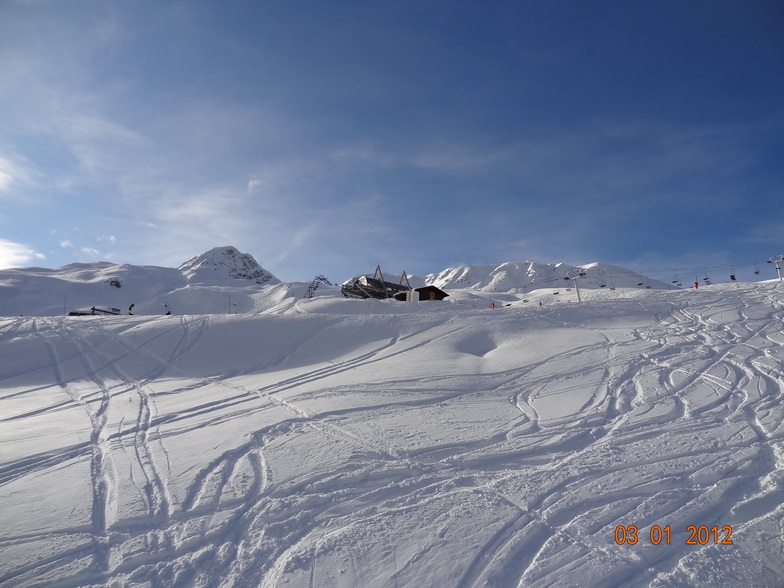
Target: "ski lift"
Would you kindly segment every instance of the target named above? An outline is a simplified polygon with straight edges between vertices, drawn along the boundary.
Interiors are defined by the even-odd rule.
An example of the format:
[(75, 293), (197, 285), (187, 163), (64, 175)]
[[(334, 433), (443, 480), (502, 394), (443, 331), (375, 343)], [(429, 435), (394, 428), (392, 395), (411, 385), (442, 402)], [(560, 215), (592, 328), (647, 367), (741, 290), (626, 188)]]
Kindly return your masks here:
[(707, 269), (706, 267), (704, 277), (703, 279), (706, 284), (709, 285), (711, 284)]
[(730, 273), (730, 277), (731, 281), (736, 281), (736, 277), (734, 267), (731, 267)]
[(675, 272), (673, 276), (672, 284), (678, 284), (679, 286), (680, 279), (679, 281), (679, 276), (678, 272)]
[(397, 294), (404, 293), (412, 290), (405, 271), (401, 274), (400, 282), (397, 284), (385, 280), (378, 264), (372, 278), (368, 275), (362, 275), (352, 278), (341, 286), (341, 291), (344, 297), (351, 298), (370, 299), (368, 298), (381, 299), (393, 298)]
[(759, 275), (760, 273), (759, 267), (757, 263), (755, 263), (754, 266), (754, 274)]
[(581, 277), (585, 277), (587, 274), (586, 270), (582, 268), (581, 267), (578, 271), (578, 276)]

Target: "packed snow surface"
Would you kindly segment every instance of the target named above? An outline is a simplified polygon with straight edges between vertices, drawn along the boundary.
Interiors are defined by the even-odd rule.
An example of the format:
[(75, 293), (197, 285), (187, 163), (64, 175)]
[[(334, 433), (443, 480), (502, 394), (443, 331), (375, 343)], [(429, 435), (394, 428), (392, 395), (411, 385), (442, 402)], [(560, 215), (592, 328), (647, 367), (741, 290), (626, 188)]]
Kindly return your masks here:
[(343, 300), (325, 285), (311, 300), (283, 285), (267, 286), (268, 297), (245, 315), (0, 317), (0, 584), (11, 586), (424, 586), (465, 588), (483, 586), (783, 586), (784, 582), (784, 287), (778, 282), (708, 286), (695, 290), (596, 290), (579, 305), (572, 298), (512, 299), (491, 309), (486, 300), (453, 293), (458, 303)]

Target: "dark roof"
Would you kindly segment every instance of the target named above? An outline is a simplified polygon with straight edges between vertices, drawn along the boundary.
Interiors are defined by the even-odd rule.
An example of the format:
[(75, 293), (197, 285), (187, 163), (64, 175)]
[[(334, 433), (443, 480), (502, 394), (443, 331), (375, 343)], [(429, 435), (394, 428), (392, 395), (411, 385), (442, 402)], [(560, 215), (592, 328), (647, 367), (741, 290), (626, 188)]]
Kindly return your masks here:
[(449, 296), (449, 294), (437, 287), (433, 285), (426, 285), (426, 286), (413, 289), (418, 292), (434, 292), (438, 293), (443, 294), (444, 297)]

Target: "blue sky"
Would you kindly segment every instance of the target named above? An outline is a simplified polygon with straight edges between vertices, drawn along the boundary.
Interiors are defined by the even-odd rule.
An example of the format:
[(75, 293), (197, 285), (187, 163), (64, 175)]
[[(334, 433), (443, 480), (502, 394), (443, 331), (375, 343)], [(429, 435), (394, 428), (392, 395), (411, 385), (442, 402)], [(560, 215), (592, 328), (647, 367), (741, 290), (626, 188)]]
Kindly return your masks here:
[[(372, 270), (378, 262), (388, 272), (431, 273), (459, 264), (529, 260), (580, 264), (599, 260), (656, 274), (680, 267), (685, 275), (705, 266), (722, 275), (734, 263), (738, 274), (752, 278), (751, 265), (784, 251), (784, 6), (779, 0), (548, 1), (231, 1), (0, 0), (0, 267), (54, 266), (87, 261), (173, 266), (215, 246), (234, 244), (283, 280), (307, 280), (322, 272), (335, 281)], [(776, 276), (764, 264), (762, 277)]]

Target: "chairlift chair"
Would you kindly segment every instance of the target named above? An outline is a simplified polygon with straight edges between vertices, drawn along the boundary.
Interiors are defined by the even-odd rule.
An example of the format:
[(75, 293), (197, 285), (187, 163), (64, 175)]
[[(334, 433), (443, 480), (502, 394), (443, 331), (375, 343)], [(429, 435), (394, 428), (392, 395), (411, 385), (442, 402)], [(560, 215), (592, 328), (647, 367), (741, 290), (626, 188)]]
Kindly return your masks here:
[(757, 263), (755, 263), (754, 266), (754, 274), (759, 275), (760, 273), (759, 267)]

